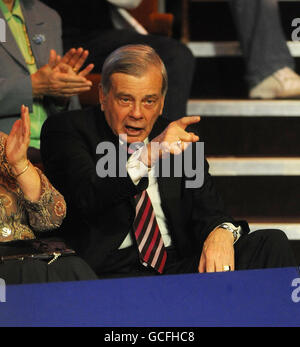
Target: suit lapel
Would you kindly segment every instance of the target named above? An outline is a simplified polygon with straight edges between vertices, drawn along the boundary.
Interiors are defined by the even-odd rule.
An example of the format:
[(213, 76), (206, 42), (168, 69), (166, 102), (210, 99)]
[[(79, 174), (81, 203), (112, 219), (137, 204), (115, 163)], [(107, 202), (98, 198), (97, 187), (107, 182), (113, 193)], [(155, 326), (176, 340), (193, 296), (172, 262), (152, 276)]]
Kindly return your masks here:
[(180, 204), (182, 192), (181, 190), (182, 184), (182, 177), (174, 177), (171, 173), (171, 177), (160, 177), (162, 176), (157, 177), (157, 181), (159, 189), (161, 200), (161, 204), (164, 212), (168, 219), (174, 220), (174, 217), (180, 217), (180, 208), (181, 204)]
[[(48, 42), (45, 33), (45, 23), (41, 16), (38, 12), (36, 6), (27, 5), (22, 2), (20, 3), (23, 15), (25, 20), (27, 31), (31, 46), (32, 51), (36, 61), (37, 68), (40, 68), (43, 64), (42, 62), (48, 61), (49, 53), (50, 50), (48, 46)], [(33, 40), (33, 38), (38, 36), (39, 35), (45, 38), (45, 41), (38, 43)]]
[[(0, 44), (8, 53), (15, 60), (25, 69), (27, 70), (27, 66), (22, 54), (20, 50), (6, 21), (5, 21), (6, 25), (6, 42), (0, 42)], [(5, 20), (5, 19), (3, 14), (1, 10), (0, 11), (0, 18)]]
[[(180, 220), (182, 213), (181, 208), (182, 186), (182, 177), (174, 177), (174, 161), (171, 155), (170, 166), (170, 173), (169, 177), (164, 177), (162, 172), (159, 173), (157, 179), (161, 200), (161, 205), (165, 215), (168, 221), (171, 225), (169, 230), (176, 229)], [(157, 121), (154, 126), (149, 138), (151, 140), (163, 131), (167, 126), (169, 122), (163, 118), (159, 117)], [(162, 171), (162, 160), (160, 160), (158, 166)]]

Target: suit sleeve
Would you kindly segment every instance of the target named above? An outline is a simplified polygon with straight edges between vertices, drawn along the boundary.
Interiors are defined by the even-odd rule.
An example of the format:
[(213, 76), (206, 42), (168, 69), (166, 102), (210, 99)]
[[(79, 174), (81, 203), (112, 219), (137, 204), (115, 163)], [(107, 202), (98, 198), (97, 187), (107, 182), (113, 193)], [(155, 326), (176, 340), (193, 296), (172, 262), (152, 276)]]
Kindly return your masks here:
[(21, 75), (15, 75), (8, 78), (0, 78), (0, 117), (3, 116), (19, 114), (20, 112), (20, 105), (24, 104), (28, 106), (31, 113), (32, 111), (33, 100), (32, 91), (32, 87), (30, 75), (26, 76), (19, 74)]
[[(192, 202), (191, 225), (194, 235), (203, 243), (211, 231), (224, 222), (230, 222), (235, 224), (233, 217), (228, 214), (221, 196), (217, 190), (212, 177), (209, 172), (209, 165), (205, 157), (201, 158), (200, 159), (196, 149), (193, 153), (197, 153), (192, 159), (198, 161), (202, 159), (203, 163), (202, 167), (203, 171), (203, 183), (201, 187), (193, 189), (187, 189), (188, 193), (192, 195)], [(198, 135), (201, 142), (201, 133), (200, 129), (201, 123), (198, 125), (191, 127), (189, 131), (192, 131)]]
[(204, 183), (202, 187), (198, 189), (194, 189), (192, 193), (193, 199), (192, 218), (192, 222), (194, 233), (199, 240), (203, 243), (211, 231), (215, 229), (219, 225), (225, 222), (230, 222), (235, 224), (233, 218), (227, 212), (224, 205), (223, 201), (214, 184), (213, 179), (209, 173), (209, 165), (205, 159), (204, 166)]
[[(55, 97), (47, 96), (45, 102), (50, 114), (53, 114), (67, 110), (75, 110), (81, 108), (80, 102), (78, 96), (71, 96), (67, 104), (63, 107), (60, 106)], [(52, 33), (55, 37), (55, 47), (51, 48), (55, 49), (58, 55), (63, 56), (65, 52), (64, 53), (63, 41), (62, 36), (63, 38), (62, 25), (62, 20), (59, 14), (55, 11), (51, 9), (51, 11), (55, 19), (56, 20), (52, 20), (51, 24), (53, 27)]]
[[(91, 147), (87, 140), (89, 136), (83, 125), (81, 130), (75, 127), (68, 116), (63, 115), (48, 118), (43, 127), (41, 138), (41, 152), (47, 175), (53, 184), (64, 196), (68, 206), (77, 211), (82, 216), (88, 217), (103, 214), (109, 209), (122, 203), (129, 198), (134, 196), (137, 192), (146, 188), (148, 181), (143, 179), (136, 187), (129, 176), (123, 177), (117, 177), (113, 175), (109, 175), (105, 177), (99, 177), (96, 170), (98, 161), (94, 158), (103, 159), (103, 155), (96, 156), (96, 147)], [(116, 172), (119, 172), (118, 163), (118, 159), (116, 162)], [(60, 119), (59, 124), (55, 123), (56, 119)]]

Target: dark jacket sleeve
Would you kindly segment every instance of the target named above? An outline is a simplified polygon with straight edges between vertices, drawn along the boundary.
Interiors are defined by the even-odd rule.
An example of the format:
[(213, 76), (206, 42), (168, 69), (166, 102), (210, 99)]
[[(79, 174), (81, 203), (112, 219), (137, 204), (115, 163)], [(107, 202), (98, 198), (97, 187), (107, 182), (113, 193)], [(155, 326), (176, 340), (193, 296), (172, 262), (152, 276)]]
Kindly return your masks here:
[[(110, 209), (124, 200), (134, 196), (140, 190), (146, 187), (148, 183), (144, 180), (137, 186), (134, 185), (129, 176), (119, 178), (115, 176), (99, 177), (97, 173), (97, 163), (104, 155), (96, 155), (97, 142), (90, 141), (93, 136), (90, 131), (94, 127), (84, 121), (85, 114), (80, 114), (81, 111), (75, 111), (68, 114), (62, 114), (48, 118), (43, 127), (41, 137), (41, 151), (46, 173), (55, 187), (64, 195), (67, 205), (71, 204), (82, 216), (88, 217), (94, 215), (104, 214), (106, 209)], [(118, 160), (116, 160), (116, 173), (119, 173)], [(75, 119), (78, 114), (77, 121), (80, 117), (82, 119), (77, 124)], [(116, 152), (116, 159), (119, 153)]]
[[(219, 225), (225, 222), (230, 222), (236, 225), (242, 225), (246, 230), (248, 226), (246, 222), (240, 221), (242, 222), (235, 221), (233, 217), (228, 212), (225, 206), (222, 198), (220, 194), (217, 190), (214, 182), (214, 178), (210, 175), (208, 162), (203, 153), (202, 158), (198, 156), (193, 157), (193, 160), (202, 161), (203, 165), (201, 165), (203, 172), (203, 186), (192, 189), (186, 189), (188, 194), (192, 196), (191, 208), (192, 212), (190, 216), (189, 224), (194, 234), (201, 244), (203, 243), (211, 231), (213, 230)], [(187, 129), (188, 131), (192, 131), (199, 136), (201, 142), (201, 122)]]

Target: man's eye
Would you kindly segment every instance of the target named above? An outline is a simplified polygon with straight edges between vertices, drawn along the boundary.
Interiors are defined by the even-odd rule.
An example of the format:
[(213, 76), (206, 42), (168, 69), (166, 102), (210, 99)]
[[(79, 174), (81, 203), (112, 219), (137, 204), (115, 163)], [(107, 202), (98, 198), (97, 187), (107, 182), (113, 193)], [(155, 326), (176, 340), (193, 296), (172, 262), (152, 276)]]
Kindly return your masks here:
[(126, 104), (124, 105), (130, 104), (132, 100), (131, 99), (130, 97), (124, 96), (119, 96), (118, 98), (118, 102), (121, 104)]
[(145, 102), (146, 105), (151, 105), (155, 103), (155, 100), (151, 99), (146, 99)]

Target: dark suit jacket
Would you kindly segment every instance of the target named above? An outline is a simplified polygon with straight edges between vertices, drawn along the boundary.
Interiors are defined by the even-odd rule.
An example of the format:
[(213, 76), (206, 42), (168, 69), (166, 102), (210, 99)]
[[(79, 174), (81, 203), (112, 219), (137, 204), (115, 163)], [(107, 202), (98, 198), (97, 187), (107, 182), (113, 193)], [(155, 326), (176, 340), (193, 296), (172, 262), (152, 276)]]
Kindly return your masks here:
[[(137, 187), (129, 177), (117, 178), (108, 177), (102, 178), (98, 177), (96, 171), (96, 164), (103, 155), (96, 154), (96, 146), (103, 141), (111, 141), (118, 150), (119, 141), (107, 124), (103, 114), (99, 107), (81, 111), (73, 111), (67, 114), (48, 118), (43, 127), (41, 138), (41, 152), (47, 175), (56, 188), (63, 194), (67, 203), (68, 210), (62, 233), (66, 239), (91, 266), (97, 271), (101, 271), (101, 264), (110, 252), (119, 247), (130, 230), (134, 219), (135, 213), (133, 198), (136, 193), (145, 189), (148, 184), (148, 178), (143, 178)], [(231, 217), (226, 214), (221, 200), (214, 187), (211, 177), (208, 172), (208, 165), (205, 160), (205, 176), (203, 186), (194, 190), (185, 188), (185, 177), (158, 177), (158, 183), (162, 206), (173, 242), (181, 257), (189, 256), (200, 252), (204, 241), (209, 233), (219, 224), (226, 221), (232, 221)], [(168, 124), (167, 120), (159, 117), (149, 137), (151, 139), (163, 131)]]

